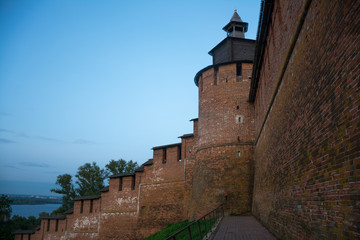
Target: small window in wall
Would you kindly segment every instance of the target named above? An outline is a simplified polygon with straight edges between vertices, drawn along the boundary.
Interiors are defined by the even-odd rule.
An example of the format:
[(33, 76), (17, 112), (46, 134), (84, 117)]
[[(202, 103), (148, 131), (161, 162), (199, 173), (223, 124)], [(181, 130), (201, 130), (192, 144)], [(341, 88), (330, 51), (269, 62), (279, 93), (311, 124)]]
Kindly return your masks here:
[(93, 211), (93, 199), (91, 199), (90, 202), (90, 208), (89, 212), (92, 213)]
[(181, 145), (179, 145), (177, 151), (177, 156), (178, 154), (177, 158), (180, 163), (182, 160), (181, 152), (182, 148), (181, 150)]
[(243, 27), (240, 27), (236, 26), (235, 29), (236, 31), (240, 31), (243, 32)]
[(134, 190), (135, 190), (135, 179), (136, 181), (135, 176), (134, 174), (132, 177), (132, 182), (131, 189)]
[(242, 65), (241, 63), (237, 63), (236, 68), (237, 81), (239, 82), (242, 81)]
[(236, 123), (243, 123), (243, 118), (245, 118), (241, 115), (237, 115), (236, 118)]
[(55, 231), (57, 232), (58, 230), (59, 219), (56, 219)]
[(166, 161), (166, 156), (167, 158), (166, 153), (166, 148), (164, 148), (163, 151), (162, 163), (164, 163), (165, 165)]
[(81, 200), (81, 202), (80, 213), (83, 213), (83, 210), (84, 200)]
[(123, 180), (121, 176), (119, 179), (119, 189), (117, 190), (122, 191), (123, 185)]
[(23, 240), (23, 234), (21, 232), (21, 238), (19, 239)]
[(28, 235), (28, 240), (31, 240), (31, 234)]
[(241, 157), (242, 156), (241, 151), (237, 151), (237, 157)]
[(214, 85), (216, 86), (218, 83), (218, 69), (216, 66), (214, 69)]
[(47, 224), (47, 232), (49, 232), (50, 228), (50, 219), (48, 219)]

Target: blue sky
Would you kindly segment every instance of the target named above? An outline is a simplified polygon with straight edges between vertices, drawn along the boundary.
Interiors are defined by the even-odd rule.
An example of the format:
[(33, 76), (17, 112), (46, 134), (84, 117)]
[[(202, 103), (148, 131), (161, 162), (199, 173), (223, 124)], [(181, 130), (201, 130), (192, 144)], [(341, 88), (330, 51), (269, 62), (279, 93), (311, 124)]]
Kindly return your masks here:
[[(192, 132), (192, 124), (189, 120), (198, 116), (198, 94), (193, 79), (197, 72), (211, 63), (212, 58), (206, 53), (227, 36), (222, 29), (229, 21), (235, 8), (243, 20), (250, 23), (246, 38), (255, 39), (259, 15), (260, 1), (196, 1), (192, 0), (176, 1), (136, 1), (34, 0), (0, 0), (0, 193), (17, 193), (50, 194), (46, 188), (42, 189), (35, 184), (53, 184), (59, 174), (67, 173), (74, 174), (79, 166), (95, 160), (102, 168), (111, 159), (135, 160), (140, 164), (152, 157), (151, 147), (179, 142), (178, 136)], [(27, 182), (26, 188), (21, 188), (21, 182)]]

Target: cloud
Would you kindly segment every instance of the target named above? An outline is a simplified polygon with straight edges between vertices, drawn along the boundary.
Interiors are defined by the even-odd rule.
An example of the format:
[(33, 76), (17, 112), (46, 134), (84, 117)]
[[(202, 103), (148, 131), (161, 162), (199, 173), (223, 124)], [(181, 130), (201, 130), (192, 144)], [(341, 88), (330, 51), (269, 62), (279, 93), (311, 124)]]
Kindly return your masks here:
[(52, 174), (60, 174), (60, 172), (58, 171), (47, 171), (43, 173)]
[(23, 166), (30, 167), (38, 167), (45, 168), (49, 167), (49, 165), (42, 163), (26, 162), (20, 162), (19, 164)]
[(0, 144), (3, 143), (5, 144), (10, 143), (16, 143), (13, 141), (8, 139), (0, 138)]
[(51, 142), (64, 143), (64, 141), (62, 140), (48, 137), (38, 136), (30, 136), (24, 133), (21, 133), (17, 134), (17, 137), (25, 138), (30, 139), (35, 139)]
[(81, 139), (77, 139), (72, 142), (75, 144), (94, 144), (95, 142), (89, 140)]
[(1, 165), (2, 168), (9, 168), (20, 169), (17, 167), (12, 165), (4, 164), (6, 165)]
[(14, 133), (14, 131), (7, 129), (0, 129), (0, 132), (9, 133)]

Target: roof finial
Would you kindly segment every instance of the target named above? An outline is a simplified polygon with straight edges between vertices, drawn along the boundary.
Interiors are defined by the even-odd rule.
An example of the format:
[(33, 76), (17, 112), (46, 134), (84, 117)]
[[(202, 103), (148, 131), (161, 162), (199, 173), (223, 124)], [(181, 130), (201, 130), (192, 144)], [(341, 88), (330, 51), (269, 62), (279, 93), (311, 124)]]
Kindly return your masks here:
[(234, 12), (237, 12), (237, 9), (234, 9)]

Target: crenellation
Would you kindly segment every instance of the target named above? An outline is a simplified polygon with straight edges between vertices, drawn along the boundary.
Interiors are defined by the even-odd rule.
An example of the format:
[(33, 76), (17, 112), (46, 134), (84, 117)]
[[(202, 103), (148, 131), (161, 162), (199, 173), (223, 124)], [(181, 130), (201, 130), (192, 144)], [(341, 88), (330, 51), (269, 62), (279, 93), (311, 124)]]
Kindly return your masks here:
[(319, 1), (304, 0), (298, 1), (274, 0), (262, 2), (260, 25), (256, 50), (255, 41), (244, 38), (244, 32), (236, 32), (235, 25), (248, 27), (235, 12), (229, 24), (224, 27), (228, 36), (208, 53), (213, 56), (213, 64), (199, 71), (194, 80), (199, 89), (199, 117), (192, 119), (194, 132), (180, 136), (181, 143), (153, 147), (153, 158), (148, 160), (132, 173), (110, 175), (109, 186), (101, 190), (101, 195), (74, 198), (74, 208), (66, 212), (66, 216), (43, 218), (39, 229), (30, 232), (20, 231), (15, 234), (15, 240), (29, 237), (33, 240), (54, 239), (142, 239), (162, 229), (169, 223), (195, 219), (225, 202), (225, 215), (254, 214), (278, 239), (360, 239), (358, 221), (360, 217), (358, 199), (360, 192), (358, 172), (360, 162), (359, 157), (360, 96), (359, 83), (359, 45), (356, 41), (359, 35), (360, 17), (360, 1)]

